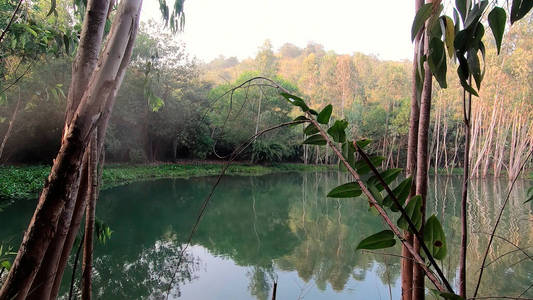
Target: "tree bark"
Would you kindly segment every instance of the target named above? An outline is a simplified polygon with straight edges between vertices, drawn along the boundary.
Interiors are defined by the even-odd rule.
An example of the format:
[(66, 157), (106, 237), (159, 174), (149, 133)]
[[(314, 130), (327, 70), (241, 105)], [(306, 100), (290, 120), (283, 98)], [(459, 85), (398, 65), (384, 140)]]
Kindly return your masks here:
[(90, 143), (90, 149), (88, 153), (89, 161), (88, 178), (89, 196), (86, 208), (85, 230), (83, 250), (82, 277), (82, 300), (91, 300), (92, 273), (93, 249), (95, 215), (98, 187), (98, 176), (97, 172), (98, 164), (98, 156), (99, 158), (96, 135), (98, 131), (95, 131)]
[[(422, 224), (420, 232), (423, 233), (425, 218), (426, 201), (428, 181), (428, 137), (430, 122), (430, 117), (432, 90), (432, 73), (426, 60), (424, 63), (424, 80), (421, 100), (418, 136), (416, 166), (416, 194), (422, 196), (422, 204), (421, 208), (422, 214)], [(424, 299), (425, 295), (424, 282), (424, 270), (416, 263), (413, 267), (413, 299), (416, 300)], [(420, 252), (420, 245), (424, 241), (419, 241), (416, 237), (412, 240), (415, 251)], [(429, 43), (427, 33), (424, 39), (424, 51), (427, 51)]]
[(77, 180), (75, 175), (80, 168), (88, 140), (104, 112), (108, 98), (120, 84), (122, 77), (120, 73), (121, 66), (129, 61), (127, 50), (135, 36), (142, 0), (129, 0), (121, 2), (120, 11), (115, 18), (108, 42), (91, 77), (89, 84), (71, 121), (68, 125), (63, 136), (60, 150), (39, 199), (39, 203), (26, 232), (12, 267), (4, 285), (0, 291), (0, 300), (25, 299), (43, 260), (46, 251), (57, 229), (58, 221), (63, 210), (72, 200), (70, 196)]

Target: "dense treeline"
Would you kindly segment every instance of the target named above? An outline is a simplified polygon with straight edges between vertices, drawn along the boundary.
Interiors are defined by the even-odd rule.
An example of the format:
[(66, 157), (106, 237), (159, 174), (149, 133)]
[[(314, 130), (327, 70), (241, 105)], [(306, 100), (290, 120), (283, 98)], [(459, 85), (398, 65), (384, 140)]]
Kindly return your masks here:
[[(332, 103), (336, 108), (332, 120), (346, 118), (351, 125), (351, 136), (374, 139), (372, 151), (383, 156), (385, 167), (400, 167), (405, 165), (408, 129), (411, 63), (407, 61), (384, 61), (374, 56), (361, 54), (341, 55), (325, 50), (322, 45), (310, 43), (304, 49), (287, 43), (276, 52), (267, 40), (255, 57), (240, 62), (235, 58), (220, 57), (206, 64), (200, 63), (187, 54), (185, 46), (170, 35), (153, 31), (153, 23), (143, 26), (136, 42), (131, 64), (117, 99), (106, 139), (106, 159), (110, 161), (139, 163), (183, 159), (220, 159), (256, 133), (273, 125), (288, 121), (297, 116), (288, 103), (279, 98), (277, 91), (267, 86), (249, 85), (232, 93), (227, 93), (231, 88), (256, 76), (271, 77), (293, 93), (306, 95), (314, 108), (320, 108), (326, 103)], [(506, 172), (512, 177), (518, 170), (518, 165), (533, 139), (533, 118), (532, 85), (522, 82), (533, 82), (533, 63), (532, 59), (533, 29), (524, 21), (511, 29), (498, 57), (493, 40), (486, 41), (485, 84), (473, 106), (471, 155), (473, 175), (484, 176)], [(14, 86), (6, 90), (0, 108), (0, 132), (8, 138), (0, 158), (3, 163), (49, 163), (57, 152), (64, 114), (72, 58), (67, 55), (43, 54), (26, 63), (28, 70), (19, 66), (20, 59), (13, 55), (4, 60), (4, 71), (9, 78), (21, 78)], [(454, 167), (461, 167), (462, 122), (461, 89), (459, 83), (451, 81), (448, 89), (442, 90), (435, 84), (430, 154), (432, 167), (445, 168), (450, 173)], [(266, 134), (255, 141), (240, 159), (256, 162), (297, 161), (308, 163), (333, 163), (337, 162), (327, 150), (312, 146), (301, 146), (302, 131), (298, 126)], [(7, 127), (18, 110), (10, 133)]]

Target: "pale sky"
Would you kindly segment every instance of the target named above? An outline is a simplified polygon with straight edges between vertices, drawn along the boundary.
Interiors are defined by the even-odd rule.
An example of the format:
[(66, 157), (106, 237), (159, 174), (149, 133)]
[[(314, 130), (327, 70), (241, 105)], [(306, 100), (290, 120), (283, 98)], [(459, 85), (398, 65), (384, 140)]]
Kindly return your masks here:
[[(350, 54), (357, 52), (377, 55), (380, 59), (391, 60), (412, 59), (412, 45), (410, 39), (410, 30), (414, 14), (414, 4), (412, 0), (331, 0), (327, 1), (307, 0), (185, 0), (185, 30), (177, 37), (186, 43), (189, 54), (207, 62), (221, 54), (227, 57), (236, 56), (241, 60), (255, 55), (265, 40), (270, 39), (276, 51), (284, 43), (289, 42), (303, 48), (311, 41), (324, 45), (326, 50), (332, 50), (340, 54)], [(158, 0), (145, 0), (143, 4), (142, 20), (154, 19), (160, 20)], [(171, 8), (174, 0), (166, 0)]]

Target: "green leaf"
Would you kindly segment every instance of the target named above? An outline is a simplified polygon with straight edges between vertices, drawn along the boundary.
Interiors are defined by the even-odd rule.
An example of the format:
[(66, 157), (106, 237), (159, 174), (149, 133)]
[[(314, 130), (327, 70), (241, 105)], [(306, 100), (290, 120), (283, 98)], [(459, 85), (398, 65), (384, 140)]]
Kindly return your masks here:
[(510, 16), (511, 24), (519, 20), (525, 16), (533, 6), (533, 1), (531, 0), (513, 0)]
[(319, 129), (313, 124), (309, 124), (304, 130), (304, 134), (307, 135), (311, 135), (315, 134), (319, 132)]
[(5, 260), (1, 262), (0, 265), (0, 269), (3, 268), (4, 268), (9, 271), (11, 267), (11, 263), (9, 261)]
[(321, 123), (322, 124), (328, 124), (332, 111), (333, 108), (331, 104), (329, 104), (320, 112), (317, 118), (317, 122)]
[(444, 16), (441, 18), (443, 18), (445, 26), (445, 34), (444, 34), (447, 51), (450, 58), (454, 58), (453, 57), (455, 53), (454, 45), (455, 35), (455, 29), (453, 20), (448, 16)]
[[(459, 59), (460, 63), (460, 66), (459, 66), (457, 71), (460, 81), (461, 84), (465, 90), (475, 96), (479, 97), (479, 96), (475, 90), (468, 84), (467, 79), (464, 75), (464, 71), (462, 66), (463, 64), (461, 61), (461, 59)], [(466, 58), (465, 60), (465, 64), (467, 64), (466, 62)], [(468, 71), (467, 72), (467, 77), (468, 75)], [(467, 68), (468, 69), (468, 66), (466, 66)]]
[[(379, 189), (373, 184), (367, 184), (367, 188), (374, 198), (375, 201), (379, 204), (383, 203), (383, 197)], [(372, 203), (371, 206), (372, 207), (373, 207)]]
[(349, 123), (345, 120), (339, 120), (335, 121), (334, 125), (329, 128), (327, 132), (332, 137), (335, 142), (343, 143), (346, 139), (345, 129), (347, 128), (348, 124)]
[(422, 5), (418, 11), (417, 12), (412, 25), (411, 34), (411, 39), (413, 42), (418, 33), (423, 28), (424, 24), (429, 17), (431, 16), (433, 3), (427, 3), (423, 5)]
[(356, 197), (360, 196), (362, 192), (360, 186), (355, 182), (351, 182), (338, 186), (330, 191), (327, 195), (327, 197), (334, 198), (349, 198)]
[(151, 94), (150, 92), (148, 101), (150, 107), (153, 112), (156, 112), (163, 107), (165, 103), (164, 102), (160, 97), (156, 96), (152, 93)]
[(502, 40), (505, 28), (506, 17), (506, 13), (504, 9), (500, 7), (494, 7), (488, 16), (488, 22), (495, 39), (497, 47), (497, 53), (499, 54), (500, 52)]
[(317, 111), (313, 109), (309, 109), (309, 113), (313, 115), (318, 116), (318, 112)]
[(466, 53), (468, 54), (467, 61), (469, 69), (470, 75), (471, 73), (474, 79), (478, 90), (480, 90), (481, 82), (482, 78), (481, 77), (481, 68), (479, 58), (477, 54), (477, 50), (471, 49)]
[(394, 233), (390, 230), (384, 230), (380, 232), (370, 236), (362, 240), (357, 246), (356, 250), (361, 249), (381, 249), (391, 247), (395, 245), (396, 241), (394, 238)]
[(363, 139), (356, 141), (357, 146), (362, 149), (364, 148), (372, 142), (372, 140), (370, 139)]
[[(388, 169), (380, 173), (380, 175), (387, 185), (388, 185), (394, 181), (401, 172), (403, 170), (400, 168), (391, 168), (393, 169)], [(375, 185), (378, 190), (383, 190), (384, 188), (376, 175), (374, 175), (368, 179), (368, 184), (370, 184)]]
[(445, 258), (447, 252), (447, 248), (445, 235), (441, 225), (438, 219), (435, 215), (432, 215), (426, 222), (424, 226), (424, 241), (429, 250), (430, 254), (437, 260), (441, 260)]
[(327, 142), (326, 141), (320, 134), (316, 134), (307, 138), (303, 143), (303, 144), (318, 145), (326, 145)]
[[(422, 213), (421, 209), (422, 205), (422, 198), (419, 194), (410, 199), (409, 203), (406, 205), (405, 210), (406, 214), (415, 226), (417, 230), (420, 230), (422, 222)], [(407, 222), (406, 218), (402, 215), (397, 222), (398, 227), (402, 228), (402, 229), (411, 231)]]
[(301, 98), (291, 94), (283, 92), (281, 92), (280, 95), (284, 97), (287, 101), (293, 105), (300, 107), (302, 110), (302, 111), (306, 112), (309, 111), (309, 107), (305, 104), (305, 101)]
[[(393, 190), (392, 191), (397, 200), (402, 207), (410, 192), (412, 184), (412, 177), (409, 177), (401, 182), (397, 187)], [(387, 194), (383, 202), (383, 205), (388, 207), (394, 212), (398, 212), (399, 210), (398, 206), (395, 204), (391, 196)]]
[[(459, 12), (463, 21), (463, 25), (466, 19), (467, 13), (470, 7), (470, 1), (468, 0), (456, 0), (455, 2), (455, 6)], [(468, 6), (467, 4), (468, 2)]]
[(431, 38), (429, 45), (429, 52), (428, 63), (433, 74), (441, 87), (442, 89), (447, 88), (446, 77), (447, 67), (445, 50), (444, 49), (444, 43), (438, 38)]
[(293, 121), (306, 121), (310, 120), (306, 117), (302, 115), (303, 116), (300, 116), (294, 119)]
[[(370, 172), (371, 168), (370, 167), (365, 160), (361, 159), (355, 163), (354, 168), (356, 169), (358, 174), (363, 175), (364, 175)], [(374, 156), (369, 158), (370, 162), (375, 166), (380, 165), (385, 158), (386, 157), (378, 156)]]
[(470, 12), (469, 12), (465, 22), (464, 23), (464, 27), (467, 28), (478, 23), (480, 19), (483, 12), (487, 6), (488, 4), (488, 0), (484, 0), (480, 2), (475, 4)]

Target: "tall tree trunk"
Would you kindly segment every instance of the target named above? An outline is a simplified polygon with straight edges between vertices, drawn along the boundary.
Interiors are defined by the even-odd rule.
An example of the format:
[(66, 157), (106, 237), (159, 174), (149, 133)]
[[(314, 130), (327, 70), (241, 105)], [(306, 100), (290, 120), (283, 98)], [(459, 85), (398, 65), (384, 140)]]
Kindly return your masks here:
[[(416, 167), (417, 139), (419, 123), (419, 107), (418, 103), (419, 97), (415, 81), (416, 81), (418, 61), (418, 52), (420, 40), (422, 35), (419, 33), (415, 39), (414, 54), (412, 73), (411, 109), (410, 114), (408, 140), (406, 170), (406, 176), (416, 178)], [(408, 249), (402, 245), (401, 277), (402, 283), (402, 300), (412, 300), (413, 270), (413, 263), (412, 256)], [(410, 193), (408, 197), (407, 202), (415, 195), (416, 189), (415, 179), (413, 183)], [(413, 235), (406, 231), (404, 233), (408, 243), (413, 244)], [(423, 4), (423, 0), (415, 0), (415, 14)]]
[[(39, 203), (31, 220), (9, 274), (0, 292), (0, 300), (25, 299), (44, 258), (46, 252), (56, 232), (58, 221), (63, 210), (72, 200), (70, 196), (77, 181), (77, 177), (88, 142), (88, 138), (101, 120), (109, 101), (108, 97), (113, 94), (120, 85), (123, 76), (122, 72), (130, 57), (131, 52), (128, 52), (132, 45), (135, 37), (142, 0), (126, 0), (121, 3), (119, 11), (115, 18), (108, 41), (96, 68), (92, 75), (87, 88), (74, 115), (63, 136), (60, 150), (39, 199)], [(97, 34), (92, 30), (88, 30), (87, 34)]]
[[(109, 1), (88, 1), (79, 47), (72, 68), (72, 76), (67, 99), (67, 106), (65, 116), (65, 125), (63, 134), (66, 134), (69, 125), (82, 99), (83, 95), (89, 83), (90, 77), (96, 67), (103, 37), (106, 19), (108, 15), (111, 4)], [(70, 253), (71, 248), (67, 247), (68, 251), (67, 256), (63, 258), (65, 262), (60, 262), (67, 237), (75, 238), (79, 227), (75, 225), (76, 230), (73, 237), (70, 231), (73, 216), (82, 217), (74, 213), (75, 208), (84, 211), (85, 207), (84, 202), (87, 190), (85, 182), (80, 183), (81, 178), (81, 174), (76, 174), (76, 183), (72, 190), (68, 201), (69, 205), (64, 208), (59, 221), (57, 232), (48, 248), (39, 271), (32, 287), (31, 299), (48, 299), (52, 293), (52, 290), (57, 276), (53, 275), (57, 273), (60, 265), (64, 269)], [(87, 172), (87, 162), (85, 159), (81, 172)], [(80, 195), (78, 191), (81, 183), (83, 188)], [(80, 196), (84, 201), (78, 201)], [(80, 202), (83, 202), (83, 207), (80, 207)], [(82, 175), (87, 179), (87, 174)], [(56, 293), (52, 299), (58, 296)], [(59, 271), (61, 275), (64, 273)]]
[[(428, 168), (429, 162), (428, 151), (428, 136), (430, 124), (430, 117), (432, 90), (432, 73), (426, 60), (424, 63), (424, 74), (425, 72), (421, 101), (418, 134), (416, 178), (416, 194), (422, 196), (422, 221), (421, 232), (423, 232), (425, 217), (428, 180)], [(424, 299), (425, 295), (424, 282), (424, 271), (419, 265), (413, 265), (413, 299), (416, 300)], [(414, 236), (413, 243), (416, 252), (420, 252), (420, 245), (424, 241), (420, 241)], [(424, 40), (424, 51), (427, 52), (429, 47), (428, 35), (426, 32)]]
[(99, 156), (98, 151), (96, 135), (97, 135), (97, 131), (95, 131), (91, 139), (90, 146), (90, 151), (88, 152), (89, 162), (88, 178), (89, 196), (86, 208), (85, 230), (83, 250), (82, 277), (82, 300), (91, 300), (92, 273), (93, 251), (94, 230), (96, 202), (97, 201), (98, 181), (97, 166)]
[(17, 103), (14, 110), (9, 123), (8, 127), (1, 144), (0, 147), (0, 163), (2, 157), (3, 151), (9, 137), (10, 137), (14, 122), (15, 122), (17, 114), (18, 113), (21, 101), (20, 90), (20, 86), (19, 88), (19, 93)]

